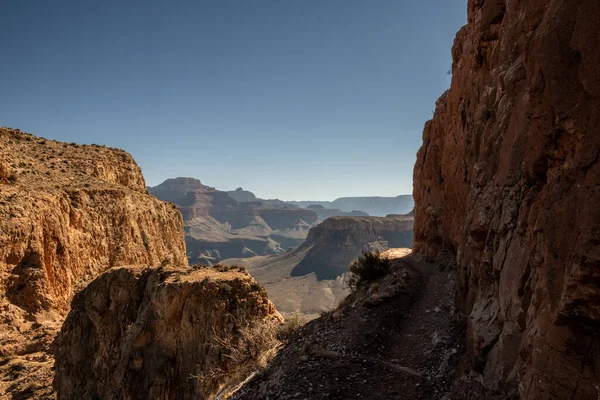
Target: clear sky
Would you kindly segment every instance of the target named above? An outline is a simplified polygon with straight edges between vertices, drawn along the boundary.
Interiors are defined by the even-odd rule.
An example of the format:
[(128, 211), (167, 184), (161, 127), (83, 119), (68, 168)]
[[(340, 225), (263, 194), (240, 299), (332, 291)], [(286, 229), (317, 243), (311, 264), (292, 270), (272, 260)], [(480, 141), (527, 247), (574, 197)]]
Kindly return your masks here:
[(103, 144), (128, 150), (141, 166), (148, 185), (155, 185), (170, 177), (190, 176), (223, 190), (242, 186), (260, 197), (293, 200), (331, 200), (337, 197), (371, 195), (390, 196), (412, 193), (412, 172), (425, 121), (431, 118), (436, 98), (450, 86), (451, 48), (456, 31), (466, 22), (466, 0), (175, 0), (103, 0), (5, 0), (0, 3), (0, 124), (52, 139), (70, 142)]

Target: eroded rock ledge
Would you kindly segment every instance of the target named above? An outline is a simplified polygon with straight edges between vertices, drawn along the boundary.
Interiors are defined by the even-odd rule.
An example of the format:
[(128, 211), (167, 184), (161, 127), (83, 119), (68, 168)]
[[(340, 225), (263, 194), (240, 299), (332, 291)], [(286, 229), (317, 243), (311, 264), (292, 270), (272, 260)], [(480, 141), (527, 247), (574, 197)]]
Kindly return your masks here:
[(438, 100), (434, 118), (426, 124), (414, 174), (415, 222), (415, 251), (431, 260), (456, 259), (461, 275), (459, 301), (468, 318), (467, 345), (473, 367), (483, 374), (485, 385), (501, 394), (529, 399), (596, 399), (600, 382), (600, 344), (597, 333), (600, 322), (600, 100), (600, 34), (600, 3), (596, 0), (468, 0), (468, 24), (458, 32), (452, 51), (452, 88)]
[(131, 267), (110, 270), (95, 280), (74, 298), (71, 310), (56, 340), (56, 372), (54, 384), (59, 399), (91, 398), (112, 399), (211, 399), (223, 385), (234, 383), (244, 378), (257, 364), (261, 364), (275, 342), (266, 339), (273, 334), (273, 326), (281, 323), (281, 317), (267, 297), (265, 291), (247, 272), (235, 269), (223, 272), (210, 268), (195, 269), (169, 268), (154, 269)]

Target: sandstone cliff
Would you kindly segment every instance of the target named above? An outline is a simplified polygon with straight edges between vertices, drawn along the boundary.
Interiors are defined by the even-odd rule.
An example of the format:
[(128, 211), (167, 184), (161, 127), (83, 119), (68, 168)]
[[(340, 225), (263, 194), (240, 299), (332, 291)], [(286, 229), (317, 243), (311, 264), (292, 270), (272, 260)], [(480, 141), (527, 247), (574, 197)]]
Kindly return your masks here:
[(378, 217), (332, 217), (310, 230), (306, 242), (302, 245), (300, 251), (304, 248), (311, 248), (303, 259), (291, 272), (292, 276), (300, 276), (315, 272), (318, 279), (334, 279), (338, 276), (348, 271), (348, 264), (364, 250), (384, 250), (390, 247), (398, 248), (411, 247), (412, 241), (413, 218), (409, 216), (400, 216), (392, 218)]
[(239, 382), (259, 364), (264, 366), (265, 358), (275, 342), (274, 329), (282, 320), (261, 286), (246, 272), (237, 270), (219, 271), (212, 268), (189, 269), (175, 268), (152, 269), (132, 267), (111, 270), (94, 281), (74, 298), (71, 310), (57, 339), (55, 387), (58, 399), (207, 399), (212, 398), (224, 385)]
[(600, 382), (600, 346), (597, 333), (600, 322), (600, 123), (600, 56), (597, 50), (600, 44), (600, 2), (593, 0), (468, 0), (468, 24), (458, 32), (452, 51), (452, 88), (438, 100), (434, 118), (426, 124), (414, 174), (415, 222), (415, 251), (432, 260), (455, 259), (461, 275), (458, 300), (468, 318), (467, 346), (474, 368), (482, 373), (486, 386), (505, 395), (519, 395), (524, 399), (597, 399)]
[[(62, 143), (41, 138), (12, 129), (0, 128), (0, 306), (2, 313), (0, 320), (0, 357), (8, 361), (0, 364), (0, 395), (10, 392), (14, 394), (28, 385), (33, 393), (43, 388), (43, 383), (48, 377), (51, 360), (44, 352), (67, 311), (72, 296), (88, 282), (111, 267), (130, 264), (157, 266), (166, 261), (187, 266), (181, 216), (174, 205), (162, 202), (147, 194), (142, 173), (130, 155), (123, 151), (94, 145), (90, 146)], [(32, 364), (37, 373), (28, 369)]]

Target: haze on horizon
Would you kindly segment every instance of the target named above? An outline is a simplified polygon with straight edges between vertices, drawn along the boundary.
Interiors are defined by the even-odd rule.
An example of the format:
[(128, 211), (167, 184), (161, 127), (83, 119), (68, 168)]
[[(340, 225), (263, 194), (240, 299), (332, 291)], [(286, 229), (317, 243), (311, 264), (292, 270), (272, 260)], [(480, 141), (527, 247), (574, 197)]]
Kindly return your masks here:
[(466, 22), (465, 0), (405, 0), (241, 1), (107, 1), (101, 2), (65, 0), (52, 2), (5, 1), (0, 8), (0, 47), (4, 59), (0, 83), (0, 124), (61, 141), (103, 144), (130, 152), (141, 167), (150, 187), (176, 176), (192, 176), (223, 191), (241, 187), (261, 197), (289, 200), (328, 200), (351, 196), (393, 196), (412, 193), (412, 172), (425, 121), (431, 118), (436, 99), (450, 86), (451, 46), (457, 30)]

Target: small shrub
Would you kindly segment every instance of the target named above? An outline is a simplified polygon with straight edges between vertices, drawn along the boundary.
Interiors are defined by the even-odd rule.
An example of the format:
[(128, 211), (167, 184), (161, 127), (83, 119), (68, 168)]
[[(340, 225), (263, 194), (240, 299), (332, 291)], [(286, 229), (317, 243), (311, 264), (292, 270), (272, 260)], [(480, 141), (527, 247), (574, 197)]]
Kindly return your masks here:
[(12, 183), (16, 182), (17, 180), (17, 175), (15, 173), (11, 173), (8, 178), (8, 181)]
[(349, 267), (351, 274), (349, 285), (352, 292), (355, 292), (366, 285), (382, 278), (389, 272), (390, 262), (387, 258), (382, 257), (379, 252), (363, 251), (362, 255), (352, 262)]
[(305, 316), (301, 314), (293, 314), (285, 317), (283, 324), (279, 326), (277, 334), (277, 338), (283, 342), (287, 341), (296, 330), (308, 322)]

